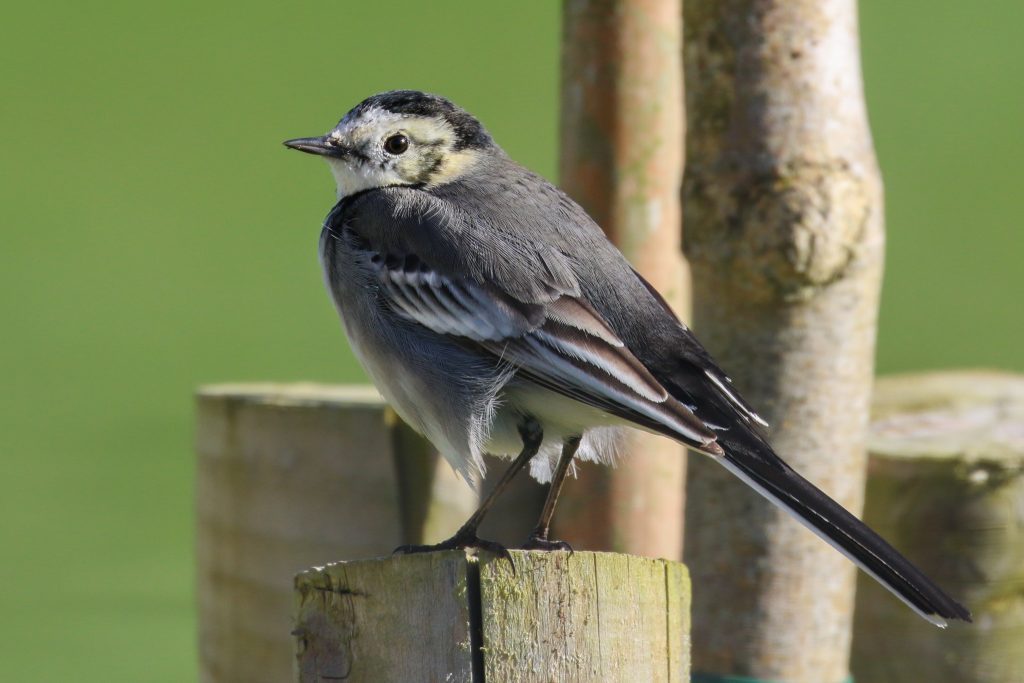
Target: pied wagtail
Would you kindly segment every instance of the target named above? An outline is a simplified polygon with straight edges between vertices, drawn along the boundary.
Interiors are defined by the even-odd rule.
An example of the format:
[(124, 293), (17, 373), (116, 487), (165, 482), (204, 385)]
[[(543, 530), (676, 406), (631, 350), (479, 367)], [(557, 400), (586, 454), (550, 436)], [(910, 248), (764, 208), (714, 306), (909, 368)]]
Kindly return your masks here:
[(383, 395), (404, 420), (427, 437), (464, 478), (476, 481), (484, 471), (483, 453), (513, 458), (512, 465), (478, 509), (450, 540), (433, 546), (404, 547), (407, 552), (470, 547), (489, 549), (509, 557), (503, 546), (477, 538), (477, 527), (499, 493), (523, 466), (551, 486), (539, 521), (525, 548), (560, 549), (569, 547), (547, 536), (561, 484), (574, 459), (608, 462), (612, 457), (617, 434), (623, 427), (637, 427), (672, 438), (708, 456), (822, 537), (930, 622), (943, 627), (947, 618), (969, 620), (969, 613), (873, 531), (787, 465), (765, 441), (764, 423), (686, 326), (679, 321), (659, 293), (637, 273), (580, 206), (553, 185), (511, 160), (473, 116), (444, 98), (416, 91), (393, 91), (372, 96), (356, 106), (325, 136), (288, 140), (286, 146), (325, 158), (335, 178), (338, 201), (325, 220), (318, 245), (326, 284), (340, 314), (353, 351)]

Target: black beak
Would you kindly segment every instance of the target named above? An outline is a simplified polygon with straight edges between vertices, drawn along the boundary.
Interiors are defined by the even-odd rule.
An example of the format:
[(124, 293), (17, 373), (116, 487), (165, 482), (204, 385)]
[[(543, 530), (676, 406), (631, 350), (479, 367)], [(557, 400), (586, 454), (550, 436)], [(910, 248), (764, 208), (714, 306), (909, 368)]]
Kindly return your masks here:
[(285, 141), (283, 144), (287, 147), (308, 153), (324, 156), (339, 157), (345, 156), (347, 152), (346, 148), (335, 144), (326, 136), (319, 137), (299, 138)]

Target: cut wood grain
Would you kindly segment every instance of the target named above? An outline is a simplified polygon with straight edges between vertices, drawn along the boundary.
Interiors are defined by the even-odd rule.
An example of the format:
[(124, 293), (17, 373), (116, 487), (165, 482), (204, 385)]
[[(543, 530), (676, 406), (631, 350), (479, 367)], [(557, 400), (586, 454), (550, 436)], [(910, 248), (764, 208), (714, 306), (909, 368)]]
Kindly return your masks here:
[(644, 681), (654, 683), (687, 683), (689, 679), (689, 580), (685, 568), (679, 563), (606, 553), (512, 552), (516, 567), (514, 575), (508, 562), (487, 554), (479, 556), (453, 551), (337, 564), (304, 572), (296, 578), (296, 626), (298, 679), (304, 683), (341, 678), (351, 683), (405, 683), (412, 681), (532, 683)]
[(913, 680), (934, 683), (1006, 683), (1024, 681), (1024, 376), (1006, 373), (965, 371), (891, 376), (877, 381), (869, 440), (870, 457), (864, 519), (898, 546), (929, 575), (972, 610), (975, 624), (951, 623), (947, 632), (929, 628), (866, 576), (858, 580), (852, 666), (856, 680), (866, 683), (900, 683)]
[(292, 676), (292, 644), (289, 638), (292, 576), (304, 568), (342, 558), (380, 555), (405, 542), (434, 542), (451, 534), (474, 509), (477, 497), (425, 443), (402, 426), (372, 387), (252, 384), (202, 388), (197, 399), (197, 590), (199, 621), (200, 679), (206, 683), (278, 683)]

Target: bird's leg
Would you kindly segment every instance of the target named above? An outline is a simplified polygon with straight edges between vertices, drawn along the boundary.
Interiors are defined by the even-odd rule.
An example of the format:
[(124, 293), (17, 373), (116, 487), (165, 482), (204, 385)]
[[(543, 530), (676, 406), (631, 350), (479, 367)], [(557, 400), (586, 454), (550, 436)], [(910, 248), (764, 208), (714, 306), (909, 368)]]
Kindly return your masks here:
[(580, 444), (581, 438), (577, 436), (565, 440), (560, 457), (551, 481), (548, 492), (538, 523), (524, 545), (522, 549), (551, 550), (565, 550), (572, 551), (571, 545), (563, 541), (552, 541), (548, 539), (550, 525), (560, 491), (574, 456)]
[(475, 548), (494, 552), (512, 563), (512, 559), (506, 548), (498, 543), (478, 538), (477, 529), (494, 503), (515, 477), (537, 453), (543, 440), (543, 433), (539, 424), (534, 419), (528, 419), (518, 429), (523, 442), (522, 450), (478, 508), (451, 538), (438, 544), (430, 545), (406, 545), (396, 548), (395, 553), (414, 553), (456, 549)]

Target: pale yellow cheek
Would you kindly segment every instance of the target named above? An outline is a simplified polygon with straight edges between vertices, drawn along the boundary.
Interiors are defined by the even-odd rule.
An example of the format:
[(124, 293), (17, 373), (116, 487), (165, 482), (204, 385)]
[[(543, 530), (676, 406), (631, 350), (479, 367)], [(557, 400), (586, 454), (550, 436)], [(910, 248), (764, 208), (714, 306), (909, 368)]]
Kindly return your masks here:
[(441, 168), (431, 177), (429, 184), (433, 186), (450, 182), (469, 173), (480, 159), (480, 152), (473, 150), (463, 150), (463, 151), (447, 154)]
[(414, 157), (404, 157), (394, 167), (398, 175), (409, 182), (414, 182), (418, 180), (423, 172), (422, 167), (422, 159)]

